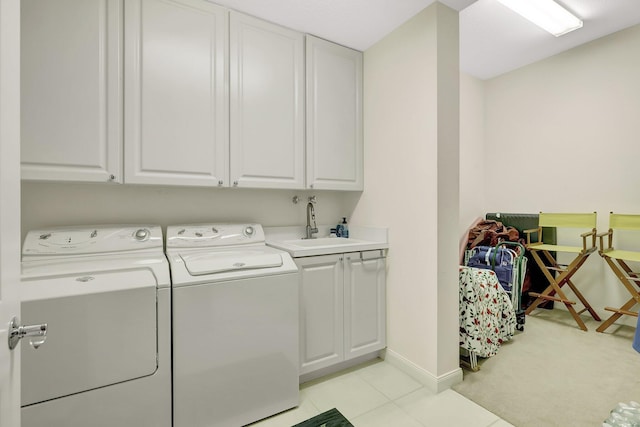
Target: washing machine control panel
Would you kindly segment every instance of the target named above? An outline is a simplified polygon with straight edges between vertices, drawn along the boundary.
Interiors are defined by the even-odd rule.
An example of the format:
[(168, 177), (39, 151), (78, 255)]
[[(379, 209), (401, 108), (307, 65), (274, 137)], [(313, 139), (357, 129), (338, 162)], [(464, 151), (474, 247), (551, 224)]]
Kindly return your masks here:
[(194, 225), (169, 226), (167, 229), (167, 248), (191, 247), (226, 246), (261, 243), (265, 242), (264, 232), (260, 224), (198, 224)]
[(134, 226), (99, 226), (58, 228), (30, 231), (26, 236), (23, 247), (23, 256), (64, 255), (93, 254), (145, 249), (158, 249), (162, 250), (163, 242), (162, 230), (160, 226), (144, 225)]

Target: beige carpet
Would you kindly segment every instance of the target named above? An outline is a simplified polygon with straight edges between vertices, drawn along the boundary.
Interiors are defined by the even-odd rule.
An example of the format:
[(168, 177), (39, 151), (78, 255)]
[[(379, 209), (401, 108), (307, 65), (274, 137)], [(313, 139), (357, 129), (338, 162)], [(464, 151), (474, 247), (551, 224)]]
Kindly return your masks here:
[(526, 318), (525, 330), (503, 345), (496, 356), (486, 359), (479, 359), (480, 370), (476, 372), (465, 370), (463, 382), (452, 388), (517, 427), (576, 426), (601, 426), (603, 421), (618, 402), (640, 401), (640, 354), (631, 347), (635, 328), (613, 325), (604, 334), (595, 331), (599, 323), (589, 317), (583, 316), (589, 332), (582, 332), (565, 309), (537, 310)]

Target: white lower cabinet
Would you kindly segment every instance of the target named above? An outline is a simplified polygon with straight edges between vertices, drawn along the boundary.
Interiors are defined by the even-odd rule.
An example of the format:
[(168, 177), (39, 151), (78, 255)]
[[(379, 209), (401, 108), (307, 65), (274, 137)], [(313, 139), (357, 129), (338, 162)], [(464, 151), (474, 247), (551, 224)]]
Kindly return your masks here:
[(306, 374), (357, 357), (382, 349), (386, 346), (386, 280), (385, 259), (379, 250), (327, 255), (299, 258), (294, 259), (299, 269), (300, 319), (300, 374)]
[(344, 263), (345, 267), (344, 276), (344, 302), (345, 360), (364, 355), (381, 349), (386, 346), (386, 267), (385, 258), (381, 255), (381, 251), (367, 251), (369, 252), (349, 253), (345, 254)]

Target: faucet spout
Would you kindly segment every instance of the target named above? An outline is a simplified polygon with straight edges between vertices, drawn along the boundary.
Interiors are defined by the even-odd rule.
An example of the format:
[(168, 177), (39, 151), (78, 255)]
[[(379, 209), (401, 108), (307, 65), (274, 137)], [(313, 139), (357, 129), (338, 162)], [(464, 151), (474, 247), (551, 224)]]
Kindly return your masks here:
[[(315, 209), (311, 200), (307, 205), (307, 216), (306, 235), (305, 239), (311, 239), (315, 238), (314, 234), (319, 232), (316, 223), (315, 213)], [(313, 227), (310, 225), (313, 220)]]

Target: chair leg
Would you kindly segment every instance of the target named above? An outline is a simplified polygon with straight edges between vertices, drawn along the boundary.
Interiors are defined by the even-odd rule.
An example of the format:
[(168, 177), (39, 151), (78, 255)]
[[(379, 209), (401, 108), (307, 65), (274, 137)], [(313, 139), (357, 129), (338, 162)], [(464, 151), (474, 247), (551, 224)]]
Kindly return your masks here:
[[(540, 268), (540, 269), (550, 284), (543, 292), (539, 294), (530, 293), (535, 296), (536, 296), (536, 300), (526, 309), (525, 314), (528, 315), (534, 310), (543, 302), (546, 300), (550, 300), (556, 292), (555, 288), (551, 284), (556, 282), (553, 277), (549, 272), (546, 266), (536, 251), (531, 251), (532, 256)], [(555, 266), (555, 260), (554, 263)]]
[[(572, 316), (578, 325), (583, 331), (587, 331), (588, 330), (584, 322), (580, 316), (580, 314), (573, 308), (573, 304), (575, 304), (575, 302), (565, 302), (565, 305)], [(564, 299), (568, 301), (568, 299), (564, 293), (562, 291), (558, 285), (558, 289), (557, 291), (559, 296)]]
[[(587, 331), (587, 327), (577, 311), (573, 307), (576, 303), (573, 301), (569, 300), (561, 288), (566, 283), (570, 283), (570, 278), (585, 261), (589, 253), (581, 255), (575, 259), (557, 279), (552, 276), (544, 264), (537, 251), (533, 250), (531, 253), (536, 262), (540, 267), (550, 284), (541, 294), (531, 293), (538, 298), (529, 307), (525, 313), (530, 314), (539, 304), (545, 300), (552, 300), (562, 302), (582, 330)], [(595, 313), (584, 297), (578, 292), (576, 294), (587, 310), (593, 315), (596, 320), (600, 320)], [(554, 267), (558, 267), (556, 260), (546, 251), (541, 251)], [(570, 288), (575, 291), (577, 290), (571, 282)], [(558, 298), (554, 297), (554, 293), (558, 295)]]
[(588, 302), (584, 296), (581, 293), (569, 279), (566, 280), (567, 285), (571, 288), (574, 293), (578, 298), (586, 309), (596, 321), (601, 321), (601, 318)]
[(632, 297), (631, 299), (618, 309), (606, 307), (606, 310), (615, 312), (597, 329), (597, 332), (603, 332), (620, 318), (624, 314), (635, 316), (637, 316), (637, 314), (630, 311), (636, 304), (640, 304), (640, 296), (638, 288), (640, 288), (640, 279), (623, 260), (619, 259), (614, 260), (604, 255), (605, 262), (606, 261), (619, 280), (625, 287)]
[(631, 298), (630, 300), (617, 310), (612, 308), (608, 311), (614, 311), (614, 314), (612, 315), (603, 323), (595, 330), (598, 332), (603, 332), (620, 318), (624, 314), (633, 314), (629, 311), (637, 304), (636, 298)]
[[(626, 273), (626, 276), (622, 274), (618, 269), (614, 269), (619, 279), (623, 284), (626, 288), (632, 297), (640, 304), (640, 279), (625, 262), (624, 260), (618, 259), (617, 261), (618, 263)], [(610, 262), (614, 262), (609, 259), (610, 258), (605, 258)]]

